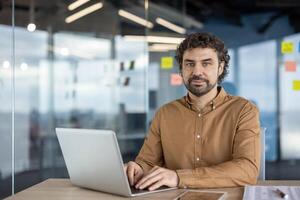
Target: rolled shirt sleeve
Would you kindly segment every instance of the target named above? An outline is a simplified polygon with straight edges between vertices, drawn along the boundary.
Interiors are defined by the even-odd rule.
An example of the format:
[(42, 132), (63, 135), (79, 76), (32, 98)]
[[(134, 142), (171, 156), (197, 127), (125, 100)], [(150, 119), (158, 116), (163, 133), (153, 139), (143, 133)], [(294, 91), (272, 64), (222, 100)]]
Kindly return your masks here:
[(144, 172), (148, 172), (151, 168), (157, 165), (158, 166), (162, 166), (163, 164), (163, 156), (161, 140), (160, 132), (159, 127), (159, 122), (161, 118), (158, 111), (152, 121), (150, 127), (149, 131), (144, 141), (144, 143), (138, 155), (135, 160), (135, 162), (141, 166)]

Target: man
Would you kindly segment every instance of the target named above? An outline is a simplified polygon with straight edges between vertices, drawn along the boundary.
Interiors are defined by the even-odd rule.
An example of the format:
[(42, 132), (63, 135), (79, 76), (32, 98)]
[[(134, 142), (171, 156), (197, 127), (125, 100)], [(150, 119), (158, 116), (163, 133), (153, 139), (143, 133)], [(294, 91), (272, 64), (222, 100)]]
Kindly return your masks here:
[(219, 86), (228, 71), (229, 56), (223, 42), (214, 35), (206, 33), (196, 33), (188, 36), (179, 46), (176, 53), (176, 58), (180, 67), (180, 73), (188, 92), (186, 96), (162, 106), (157, 112), (151, 124), (149, 132), (135, 161), (128, 162), (124, 167), (131, 185), (135, 185), (136, 188), (154, 190), (163, 185), (182, 188), (203, 188), (240, 186), (256, 183), (259, 171), (260, 159), (260, 135), (259, 112), (255, 105), (243, 98), (229, 95)]

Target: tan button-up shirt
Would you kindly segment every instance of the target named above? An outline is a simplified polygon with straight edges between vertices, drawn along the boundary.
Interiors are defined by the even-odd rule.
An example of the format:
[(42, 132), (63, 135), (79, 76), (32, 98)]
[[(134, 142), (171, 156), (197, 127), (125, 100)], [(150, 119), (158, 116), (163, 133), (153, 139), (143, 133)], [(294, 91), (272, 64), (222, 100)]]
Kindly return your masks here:
[(179, 178), (179, 188), (200, 188), (223, 187), (242, 186), (246, 184), (255, 184), (259, 173), (260, 157), (260, 135), (259, 112), (256, 106), (247, 100), (239, 97), (228, 95), (224, 90), (219, 88), (219, 92), (216, 98), (209, 104), (205, 106), (202, 110), (198, 111), (188, 98), (188, 95), (180, 99), (171, 102), (161, 107), (157, 112), (151, 124), (149, 132), (139, 153), (135, 161), (142, 167), (145, 172), (149, 171), (155, 165), (161, 166), (169, 169), (176, 170)]

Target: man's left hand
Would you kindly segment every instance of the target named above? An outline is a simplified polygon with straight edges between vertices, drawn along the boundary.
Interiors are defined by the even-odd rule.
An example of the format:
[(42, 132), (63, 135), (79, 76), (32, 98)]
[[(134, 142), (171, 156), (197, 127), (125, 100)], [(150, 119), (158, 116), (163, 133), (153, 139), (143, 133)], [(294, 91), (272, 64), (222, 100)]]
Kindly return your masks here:
[(155, 165), (148, 173), (148, 174), (143, 177), (135, 186), (136, 188), (141, 189), (147, 188), (151, 191), (156, 189), (164, 185), (170, 187), (177, 187), (179, 179), (177, 173), (173, 170), (171, 170), (164, 168), (156, 166)]

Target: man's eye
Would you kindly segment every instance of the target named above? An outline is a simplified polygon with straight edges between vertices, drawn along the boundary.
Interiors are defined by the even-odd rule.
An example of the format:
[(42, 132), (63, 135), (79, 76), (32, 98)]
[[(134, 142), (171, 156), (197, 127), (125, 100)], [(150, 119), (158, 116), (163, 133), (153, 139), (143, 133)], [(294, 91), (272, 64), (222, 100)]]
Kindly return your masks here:
[(205, 62), (201, 64), (205, 67), (211, 64), (209, 63)]
[(186, 63), (186, 66), (191, 67), (195, 66), (194, 65), (194, 63)]

